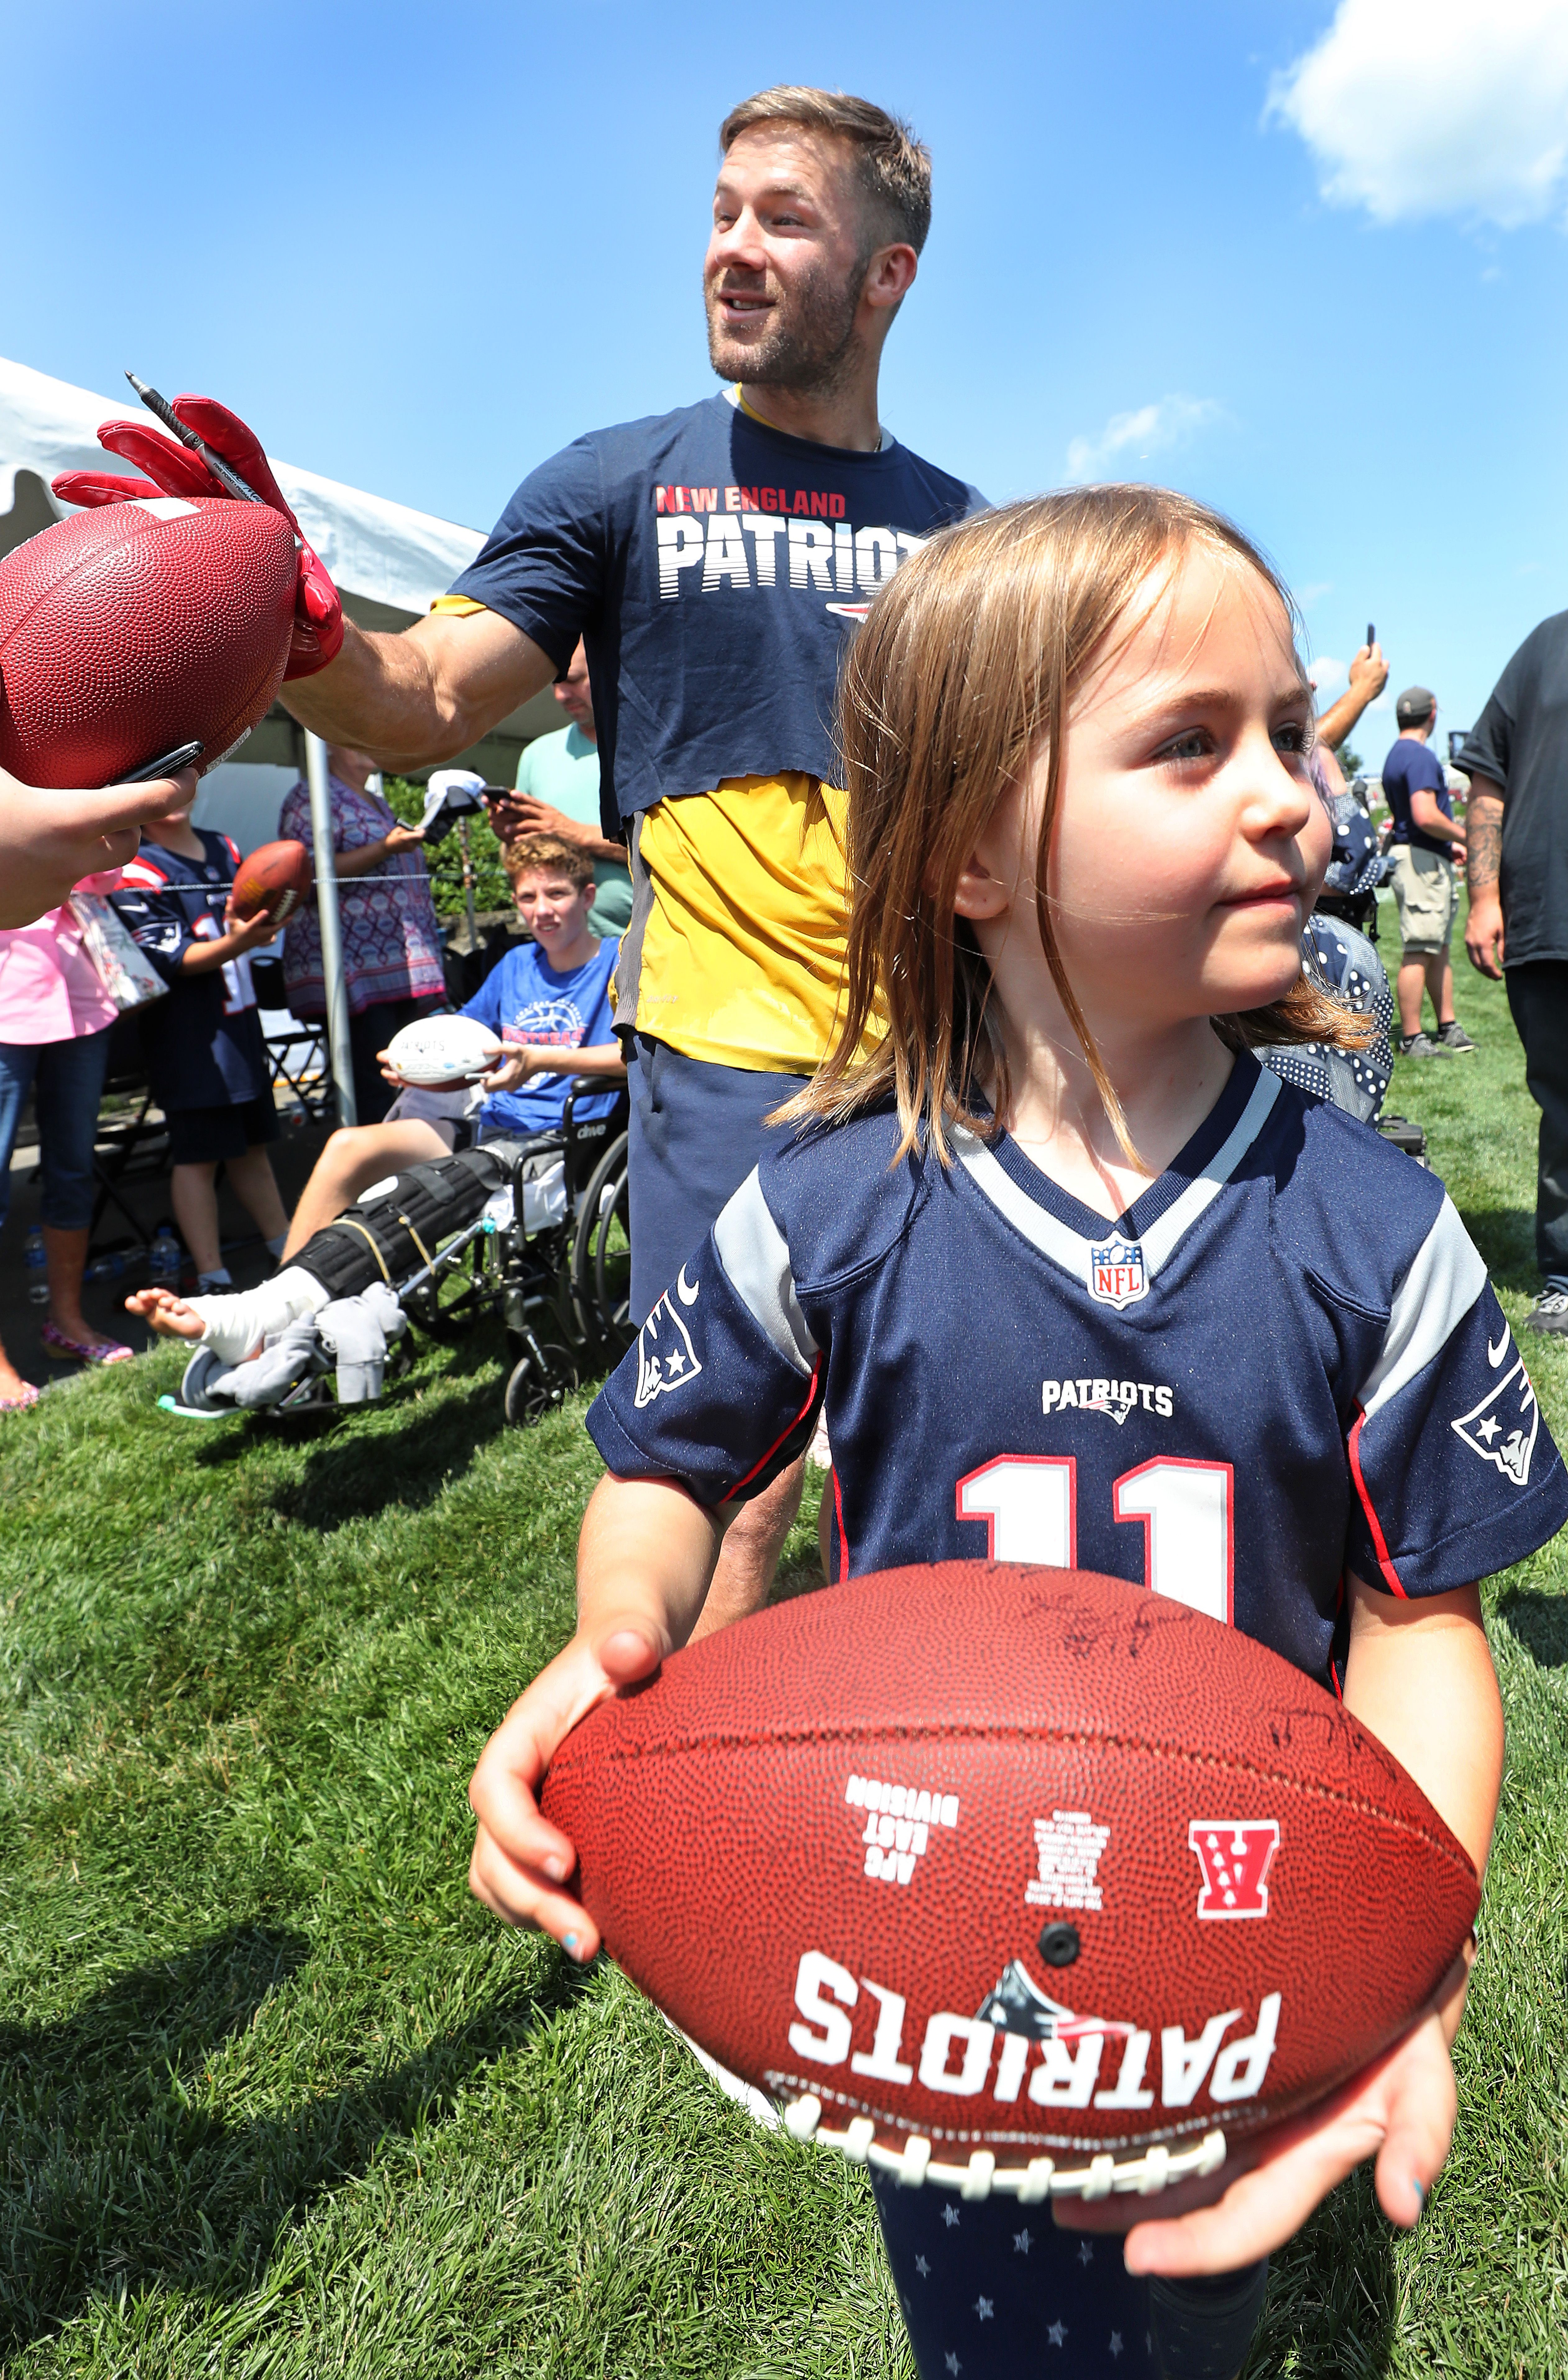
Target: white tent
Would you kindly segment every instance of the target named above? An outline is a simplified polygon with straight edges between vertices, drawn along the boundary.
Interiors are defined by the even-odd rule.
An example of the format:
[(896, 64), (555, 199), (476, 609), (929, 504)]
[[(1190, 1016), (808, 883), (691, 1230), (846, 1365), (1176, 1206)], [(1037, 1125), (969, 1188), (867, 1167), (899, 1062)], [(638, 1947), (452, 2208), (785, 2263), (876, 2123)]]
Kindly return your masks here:
[[(482, 542), (480, 533), (270, 457), (280, 486), (344, 597), (346, 610), (364, 627), (393, 630), (409, 625), (473, 558)], [(130, 469), (97, 444), (97, 427), (106, 419), (141, 416), (133, 391), (103, 397), (11, 361), (0, 359), (0, 556), (68, 510), (49, 491), (53, 475), (73, 468)], [(238, 759), (213, 771), (204, 782), (198, 815), (202, 823), (223, 827), (246, 849), (274, 834), (278, 802), (301, 770), (303, 755), (298, 731), (279, 707), (258, 727)], [(457, 757), (495, 781), (510, 783), (522, 745), (561, 723), (549, 692), (505, 718), (475, 752)]]

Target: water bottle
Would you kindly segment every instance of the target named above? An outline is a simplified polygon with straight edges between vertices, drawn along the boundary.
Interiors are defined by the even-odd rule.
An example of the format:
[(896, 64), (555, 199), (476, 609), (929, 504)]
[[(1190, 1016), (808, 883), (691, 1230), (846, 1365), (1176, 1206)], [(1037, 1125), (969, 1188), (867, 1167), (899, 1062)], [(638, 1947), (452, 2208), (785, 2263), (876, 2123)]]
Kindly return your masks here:
[(164, 1284), (177, 1282), (183, 1261), (181, 1244), (167, 1222), (160, 1225), (152, 1243), (148, 1257), (148, 1271), (150, 1282)]
[(117, 1278), (125, 1270), (125, 1257), (118, 1252), (110, 1252), (96, 1258), (85, 1268), (83, 1278), (89, 1281)]
[(27, 1234), (24, 1245), (23, 1261), (27, 1276), (29, 1301), (35, 1305), (47, 1305), (50, 1295), (46, 1275), (46, 1261), (41, 1229), (35, 1227)]

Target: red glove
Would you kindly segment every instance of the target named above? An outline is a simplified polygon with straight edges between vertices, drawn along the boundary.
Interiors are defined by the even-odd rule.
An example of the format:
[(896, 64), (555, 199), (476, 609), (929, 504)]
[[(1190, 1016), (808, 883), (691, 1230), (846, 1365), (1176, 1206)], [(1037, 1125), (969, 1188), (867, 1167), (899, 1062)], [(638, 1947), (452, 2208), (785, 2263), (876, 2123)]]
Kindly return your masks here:
[[(299, 548), (295, 625), (286, 679), (304, 678), (325, 667), (338, 653), (344, 636), (341, 599), (328, 573), (305, 540), (253, 432), (217, 400), (184, 394), (173, 400), (173, 410), (267, 504), (288, 521)], [(149, 475), (143, 480), (94, 471), (64, 472), (53, 480), (54, 492), (66, 502), (90, 507), (164, 493), (183, 498), (225, 498), (228, 494), (200, 455), (137, 419), (101, 424), (99, 442), (112, 453), (123, 455)]]

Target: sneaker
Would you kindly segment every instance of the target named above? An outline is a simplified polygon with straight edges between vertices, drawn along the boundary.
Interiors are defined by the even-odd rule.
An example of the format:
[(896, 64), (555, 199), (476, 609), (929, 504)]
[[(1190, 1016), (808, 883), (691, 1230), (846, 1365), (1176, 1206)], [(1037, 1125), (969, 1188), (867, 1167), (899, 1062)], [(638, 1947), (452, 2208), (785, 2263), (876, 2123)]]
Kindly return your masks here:
[(1420, 1060), (1451, 1054), (1448, 1046), (1421, 1030), (1411, 1036), (1399, 1036), (1397, 1054), (1403, 1057)]
[(1440, 1026), (1434, 1038), (1443, 1048), (1457, 1053), (1473, 1053), (1477, 1047), (1455, 1019)]
[(1557, 1290), (1547, 1290), (1539, 1295), (1525, 1320), (1527, 1327), (1539, 1332), (1568, 1335), (1568, 1293)]

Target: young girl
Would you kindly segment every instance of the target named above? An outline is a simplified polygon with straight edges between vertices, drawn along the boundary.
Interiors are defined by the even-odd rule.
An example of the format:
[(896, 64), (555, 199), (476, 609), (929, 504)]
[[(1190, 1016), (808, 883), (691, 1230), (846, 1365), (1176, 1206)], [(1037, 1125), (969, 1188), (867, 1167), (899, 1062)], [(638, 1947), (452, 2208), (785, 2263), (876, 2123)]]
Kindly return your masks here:
[[(1545, 1543), (1568, 1515), (1568, 1484), (1480, 1262), (1440, 1183), (1349, 1117), (1258, 1067), (1250, 1044), (1355, 1046), (1369, 1031), (1303, 976), (1300, 936), (1330, 853), (1330, 823), (1307, 773), (1313, 714), (1282, 588), (1245, 537), (1196, 503), (1154, 490), (1116, 487), (1031, 501), (945, 531), (906, 564), (872, 608), (847, 661), (842, 710), (854, 901), (843, 1035), (771, 1150), (665, 1294), (588, 1420), (607, 1465), (581, 1536), (578, 1633), (514, 1706), (475, 1771), (474, 1889), (504, 1918), (544, 1926), (578, 1960), (598, 1949), (595, 1927), (565, 1889), (575, 1852), (533, 1799), (554, 1747), (587, 1711), (692, 1634), (727, 1518), (806, 1443), (824, 1399), (834, 1459), (833, 1574), (984, 1554), (1118, 1573), (1246, 1631), (1330, 1688), (1397, 1754), (1482, 1868), (1501, 1780), (1502, 1723), (1475, 1581)], [(1374, 2154), (1383, 2210), (1408, 2228), (1445, 2158), (1456, 2107), (1449, 2053), (1466, 1988), (1464, 1960), (1405, 2041), (1324, 2107), (1287, 2128), (1249, 2171), (1227, 2163), (1214, 2204), (1082, 2208), (1059, 2230), (1013, 2204), (875, 2181), (883, 2231), (923, 2376), (1237, 2370), (1261, 2308), (1266, 2257), (1357, 2162)], [(856, 1062), (864, 1026), (884, 1023), (875, 1057)], [(1133, 2222), (1124, 2248), (1086, 2229)]]

